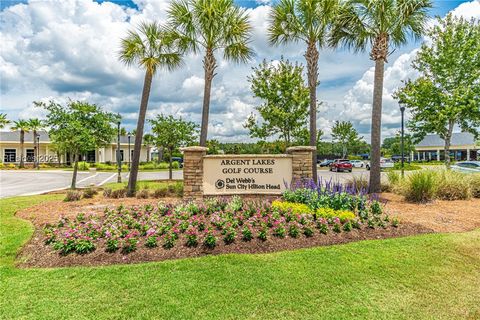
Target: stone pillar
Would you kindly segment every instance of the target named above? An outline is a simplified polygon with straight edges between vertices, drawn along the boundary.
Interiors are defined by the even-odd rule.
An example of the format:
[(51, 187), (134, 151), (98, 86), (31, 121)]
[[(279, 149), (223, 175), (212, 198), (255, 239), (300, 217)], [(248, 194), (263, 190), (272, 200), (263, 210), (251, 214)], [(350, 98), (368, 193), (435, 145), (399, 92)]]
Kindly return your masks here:
[(413, 162), (414, 160), (414, 153), (415, 152), (411, 151), (410, 156), (410, 161)]
[(470, 150), (471, 149), (467, 148), (466, 160), (469, 161), (470, 161)]
[(183, 175), (184, 191), (183, 195), (184, 199), (193, 200), (203, 199), (203, 158), (208, 150), (206, 147), (193, 146), (179, 149), (184, 153), (184, 162)]
[(308, 146), (296, 146), (287, 148), (286, 153), (292, 155), (292, 182), (300, 180), (310, 179), (313, 177), (312, 166), (312, 162), (313, 152), (316, 152), (316, 147)]
[(440, 149), (437, 149), (437, 161), (440, 161)]

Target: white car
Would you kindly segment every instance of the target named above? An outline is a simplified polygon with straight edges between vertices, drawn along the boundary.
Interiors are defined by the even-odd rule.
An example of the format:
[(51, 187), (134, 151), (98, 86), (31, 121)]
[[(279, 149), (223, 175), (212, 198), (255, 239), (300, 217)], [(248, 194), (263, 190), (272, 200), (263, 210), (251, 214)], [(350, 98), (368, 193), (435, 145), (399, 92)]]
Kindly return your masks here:
[(353, 167), (358, 168), (363, 168), (365, 165), (363, 161), (359, 160), (350, 160), (349, 162), (351, 163)]
[(454, 165), (450, 166), (452, 170), (466, 173), (480, 173), (480, 161), (465, 161), (461, 162), (458, 162)]
[[(380, 161), (380, 167), (381, 169), (394, 168), (394, 162), (390, 159), (385, 158), (381, 158)], [(370, 170), (371, 166), (369, 161), (366, 165), (366, 169), (369, 170)]]

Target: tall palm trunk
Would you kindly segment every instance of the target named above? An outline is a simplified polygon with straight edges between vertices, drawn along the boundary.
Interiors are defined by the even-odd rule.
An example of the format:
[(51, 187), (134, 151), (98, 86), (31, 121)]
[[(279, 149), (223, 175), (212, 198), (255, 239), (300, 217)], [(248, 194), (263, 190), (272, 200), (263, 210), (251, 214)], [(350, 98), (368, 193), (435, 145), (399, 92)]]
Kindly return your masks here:
[(75, 152), (74, 155), (74, 166), (72, 180), (70, 189), (74, 189), (76, 188), (76, 184), (78, 169), (78, 159), (79, 157), (78, 152)]
[(24, 168), (24, 138), (25, 132), (24, 130), (20, 130), (20, 145), (21, 149), (20, 156), (20, 162), (19, 166), (20, 168)]
[(375, 61), (374, 82), (371, 131), (371, 159), (369, 187), (369, 193), (377, 193), (381, 191), (381, 170), (380, 166), (381, 148), (381, 129), (382, 107), (383, 84), (384, 80), (384, 65), (387, 59), (388, 51), (388, 44), (389, 38), (388, 34), (380, 33), (375, 39), (370, 56), (373, 61)]
[(206, 50), (206, 54), (203, 61), (204, 67), (205, 78), (204, 95), (203, 103), (202, 118), (200, 140), (200, 146), (206, 146), (207, 137), (208, 131), (208, 126), (209, 110), (210, 100), (212, 81), (215, 75), (214, 70), (215, 72), (216, 66), (216, 61), (212, 50), (213, 49), (209, 48)]
[[(310, 146), (316, 147), (317, 130), (316, 123), (316, 116), (317, 106), (316, 91), (318, 80), (318, 65), (319, 53), (316, 47), (316, 41), (309, 41), (307, 49), (305, 56), (307, 63), (307, 71), (308, 81), (310, 96), (310, 139)], [(312, 177), (315, 182), (318, 178), (317, 173), (317, 149), (312, 154)]]
[(130, 174), (129, 179), (128, 185), (127, 196), (131, 197), (135, 195), (136, 185), (138, 173), (139, 163), (142, 143), (144, 126), (146, 114), (153, 75), (153, 73), (148, 69), (145, 74), (142, 96), (136, 130), (133, 156), (133, 160), (131, 164)]
[(382, 106), (383, 83), (384, 75), (384, 59), (379, 59), (375, 61), (373, 101), (371, 129), (371, 165), (369, 185), (369, 193), (378, 193), (381, 189), (381, 178), (380, 165), (381, 149), (380, 151), (381, 143), (381, 128)]

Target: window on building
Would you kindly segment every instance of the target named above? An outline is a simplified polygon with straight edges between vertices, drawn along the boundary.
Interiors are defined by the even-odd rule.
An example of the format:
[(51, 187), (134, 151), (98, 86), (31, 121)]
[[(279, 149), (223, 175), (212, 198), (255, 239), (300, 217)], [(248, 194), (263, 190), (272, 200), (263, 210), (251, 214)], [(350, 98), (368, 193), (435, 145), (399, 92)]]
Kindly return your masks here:
[(5, 149), (4, 154), (4, 161), (5, 163), (10, 162), (15, 162), (16, 158), (16, 149)]
[[(124, 150), (120, 150), (120, 160), (123, 161), (124, 161)], [(117, 156), (117, 153), (118, 149), (116, 149), (116, 151), (115, 155)]]
[(92, 163), (96, 162), (96, 154), (95, 150), (90, 150), (92, 151), (88, 151), (86, 155), (86, 161)]
[(131, 150), (130, 155), (130, 159), (129, 160), (130, 162), (134, 160), (133, 159), (134, 150)]
[(27, 149), (26, 152), (26, 162), (34, 162), (35, 156), (34, 149)]

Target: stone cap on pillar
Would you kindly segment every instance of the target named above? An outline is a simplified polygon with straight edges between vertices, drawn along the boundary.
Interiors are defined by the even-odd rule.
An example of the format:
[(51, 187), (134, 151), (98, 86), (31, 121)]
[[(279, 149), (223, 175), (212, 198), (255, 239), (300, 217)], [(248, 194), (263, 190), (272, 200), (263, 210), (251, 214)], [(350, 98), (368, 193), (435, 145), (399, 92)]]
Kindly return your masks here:
[(312, 152), (316, 151), (316, 147), (314, 146), (294, 146), (292, 147), (288, 147), (286, 150), (287, 153), (304, 152)]
[(195, 146), (190, 146), (188, 147), (184, 147), (180, 148), (180, 151), (183, 152), (207, 152), (209, 149), (207, 147)]

